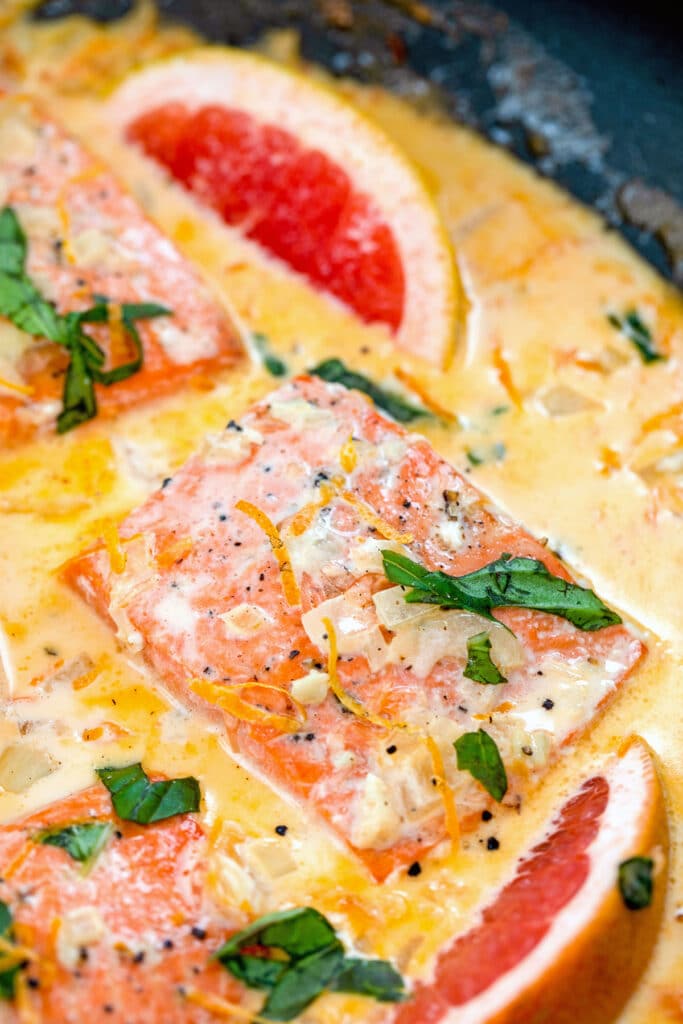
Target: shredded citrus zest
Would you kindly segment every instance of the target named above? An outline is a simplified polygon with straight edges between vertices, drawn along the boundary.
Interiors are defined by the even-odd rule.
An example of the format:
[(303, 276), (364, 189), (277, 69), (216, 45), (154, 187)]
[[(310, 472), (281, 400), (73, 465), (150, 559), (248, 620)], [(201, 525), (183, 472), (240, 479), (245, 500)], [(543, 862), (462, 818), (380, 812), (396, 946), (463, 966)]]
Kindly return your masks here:
[(126, 564), (126, 553), (120, 537), (117, 524), (111, 521), (104, 521), (101, 526), (101, 535), (103, 544), (107, 551), (109, 557), (111, 569), (115, 574), (121, 574), (125, 570)]
[(33, 395), (35, 389), (32, 386), (10, 381), (0, 376), (0, 386), (20, 394), (27, 397)]
[(110, 662), (109, 655), (103, 654), (92, 668), (83, 673), (72, 681), (72, 688), (77, 691), (85, 688), (91, 684), (98, 676), (101, 672), (107, 668)]
[(290, 605), (298, 605), (301, 601), (299, 588), (292, 569), (288, 551), (276, 527), (266, 513), (250, 502), (243, 500), (239, 500), (234, 507), (251, 517), (266, 534), (270, 542), (273, 553), (277, 561), (285, 597)]
[(337, 675), (337, 663), (338, 657), (336, 632), (330, 619), (326, 617), (321, 619), (328, 636), (329, 653), (328, 658), (328, 672), (331, 689), (342, 705), (355, 715), (375, 725), (391, 730), (398, 729), (420, 737), (426, 742), (432, 761), (433, 774), (443, 802), (447, 832), (453, 843), (458, 841), (460, 834), (459, 821), (453, 792), (446, 779), (442, 757), (436, 741), (429, 735), (415, 727), (403, 722), (391, 720), (374, 714), (366, 709), (363, 704), (344, 690)]
[(29, 683), (29, 686), (33, 687), (37, 686), (44, 681), (47, 677), (55, 674), (64, 664), (64, 658), (58, 658), (51, 666), (49, 670), (38, 675), (32, 678)]
[(671, 430), (679, 434), (683, 431), (683, 402), (680, 402), (659, 413), (654, 415), (644, 422), (642, 428), (643, 433), (647, 433), (658, 430)]
[(193, 987), (184, 987), (183, 994), (185, 999), (219, 1017), (229, 1020), (236, 1018), (255, 1024), (270, 1024), (266, 1019), (255, 1013), (212, 994), (206, 993)]
[(349, 474), (355, 469), (358, 461), (358, 456), (352, 435), (350, 436), (340, 450), (340, 464), (345, 473)]
[(454, 793), (447, 781), (441, 752), (436, 742), (432, 736), (426, 734), (425, 741), (431, 757), (433, 774), (442, 799), (447, 832), (453, 844), (458, 843), (460, 836), (460, 827)]
[(91, 742), (103, 738), (107, 733), (107, 739), (122, 739), (130, 735), (129, 731), (110, 721), (105, 721), (99, 726), (84, 730), (82, 734), (82, 739), (87, 742)]
[(519, 408), (522, 406), (522, 397), (517, 387), (514, 382), (509, 364), (503, 352), (500, 342), (497, 342), (494, 347), (492, 355), (493, 363), (498, 375), (500, 383), (515, 406)]
[(511, 701), (505, 701), (495, 706), (492, 710), (492, 713), (505, 713), (513, 709), (515, 706)]
[(613, 472), (622, 468), (622, 461), (619, 452), (608, 446), (603, 446), (601, 450), (600, 460), (598, 466), (600, 474), (606, 476)]
[[(196, 678), (190, 681), (190, 687), (194, 693), (237, 718), (244, 721), (272, 726), (285, 733), (296, 733), (304, 727), (307, 717), (304, 706), (298, 701), (284, 688), (268, 684), (264, 684), (254, 680), (241, 684), (219, 685), (202, 678)], [(256, 690), (285, 697), (294, 710), (295, 714), (275, 712), (251, 702), (240, 695), (242, 690)]]
[(438, 417), (452, 423), (458, 421), (457, 416), (451, 411), (447, 409), (431, 396), (427, 390), (421, 382), (411, 374), (399, 367), (394, 370), (395, 377), (400, 381), (417, 395), (425, 406)]
[(163, 568), (168, 568), (186, 557), (191, 551), (194, 545), (193, 538), (189, 537), (180, 538), (172, 542), (163, 548), (156, 554), (155, 561), (158, 567)]
[(0, 935), (0, 953), (2, 953), (8, 958), (20, 962), (27, 960), (35, 963), (39, 958), (38, 954), (34, 950), (27, 946), (14, 943)]
[(410, 544), (414, 539), (412, 534), (398, 531), (353, 493), (347, 490), (341, 490), (340, 497), (354, 508), (362, 519), (372, 526), (381, 536), (390, 541), (402, 544)]
[[(34, 849), (34, 845), (28, 838), (25, 843), (20, 849), (11, 862), (4, 868), (2, 873), (4, 878), (11, 878), (22, 866)], [(0, 951), (2, 947), (0, 944)]]
[(343, 689), (337, 673), (337, 667), (338, 653), (336, 632), (332, 622), (329, 618), (325, 617), (321, 620), (326, 631), (328, 639), (328, 672), (330, 683), (330, 687), (340, 703), (355, 715), (374, 725), (388, 729), (410, 729), (405, 723), (398, 723), (371, 712), (359, 701)]
[(15, 1001), (18, 1017), (20, 1024), (40, 1024), (41, 1020), (40, 1016), (32, 1004), (31, 994), (27, 982), (26, 978), (21, 972), (16, 976), (15, 985)]
[(301, 508), (290, 522), (288, 529), (293, 536), (298, 536), (305, 532), (311, 525), (318, 511), (330, 502), (336, 493), (334, 488), (328, 483), (323, 482), (320, 487), (320, 497), (318, 501), (309, 503)]

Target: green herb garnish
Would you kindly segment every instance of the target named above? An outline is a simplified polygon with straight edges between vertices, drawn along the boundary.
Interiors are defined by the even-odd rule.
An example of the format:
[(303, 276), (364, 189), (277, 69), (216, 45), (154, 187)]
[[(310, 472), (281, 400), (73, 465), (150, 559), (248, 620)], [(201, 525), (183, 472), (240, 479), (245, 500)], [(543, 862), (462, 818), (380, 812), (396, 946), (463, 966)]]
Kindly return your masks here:
[(468, 660), (462, 675), (472, 680), (484, 684), (497, 685), (507, 682), (506, 678), (500, 671), (493, 661), (490, 654), (492, 644), (488, 632), (483, 631), (467, 639), (467, 650)]
[(397, 393), (385, 389), (376, 384), (364, 375), (348, 369), (339, 358), (331, 358), (320, 363), (308, 371), (310, 373), (329, 383), (336, 383), (352, 390), (358, 390), (369, 396), (376, 405), (387, 413), (398, 422), (407, 423), (422, 417), (428, 417), (432, 415), (428, 410), (410, 403)]
[(469, 732), (462, 735), (454, 743), (457, 756), (457, 765), (459, 770), (466, 770), (483, 786), (496, 801), (501, 802), (507, 790), (507, 774), (496, 743), (482, 728), (475, 732)]
[(646, 908), (651, 904), (653, 893), (653, 875), (654, 863), (652, 859), (648, 857), (637, 856), (626, 860), (619, 865), (618, 874), (618, 883), (621, 896), (626, 907), (630, 910), (637, 910)]
[(664, 355), (657, 350), (651, 332), (635, 309), (630, 309), (621, 316), (611, 313), (607, 315), (608, 322), (618, 330), (635, 345), (643, 361), (647, 364), (665, 359)]
[(96, 770), (97, 775), (110, 792), (114, 809), (120, 818), (144, 825), (160, 821), (179, 814), (198, 811), (200, 803), (200, 791), (198, 781), (192, 777), (151, 782), (139, 762), (128, 766), (118, 768), (108, 767)]
[(519, 607), (543, 611), (563, 617), (583, 631), (593, 631), (622, 622), (621, 618), (601, 601), (593, 591), (551, 574), (541, 561), (526, 557), (515, 557), (505, 554), (482, 568), (457, 578), (440, 571), (431, 571), (401, 554), (385, 549), (382, 553), (385, 575), (393, 583), (412, 588), (404, 597), (407, 602), (431, 603), (446, 608), (457, 608), (474, 612), (491, 619), (493, 609), (503, 607)]
[[(8, 1000), (12, 1000), (15, 995), (16, 976), (20, 968), (18, 964), (0, 972), (0, 999)], [(0, 937), (6, 940), (12, 940), (13, 936), (12, 922), (13, 922), (11, 911), (8, 906), (4, 901), (0, 900)]]
[(113, 831), (113, 826), (108, 822), (87, 822), (44, 831), (35, 836), (35, 841), (41, 844), (54, 846), (65, 850), (71, 858), (87, 867), (93, 863), (106, 844)]
[[(330, 923), (315, 908), (301, 907), (265, 915), (232, 937), (213, 955), (227, 970), (250, 987), (268, 991), (268, 996), (258, 1016), (277, 1021), (288, 1021), (299, 1015), (325, 990), (355, 993), (370, 996), (380, 1001), (396, 1002), (405, 998), (404, 982), (397, 971), (386, 961), (346, 957), (342, 945)], [(264, 950), (263, 956), (242, 951), (257, 946)]]
[(109, 300), (104, 296), (94, 295), (94, 305), (84, 311), (59, 314), (52, 303), (44, 299), (25, 271), (27, 248), (26, 238), (14, 210), (6, 206), (0, 213), (0, 314), (6, 317), (18, 328), (37, 337), (43, 337), (64, 347), (71, 354), (63, 386), (62, 409), (57, 419), (57, 432), (64, 433), (97, 415), (97, 406), (94, 384), (110, 385), (126, 379), (139, 371), (143, 363), (143, 347), (134, 321), (172, 314), (170, 310), (156, 303), (130, 303), (121, 305), (121, 324), (132, 341), (135, 353), (134, 358), (127, 363), (105, 370), (105, 353), (99, 345), (83, 328), (87, 323), (106, 323), (109, 319)]
[(275, 377), (285, 377), (289, 369), (284, 361), (270, 351), (269, 340), (266, 335), (260, 332), (253, 332), (251, 336), (256, 351), (260, 357), (263, 365), (270, 374)]

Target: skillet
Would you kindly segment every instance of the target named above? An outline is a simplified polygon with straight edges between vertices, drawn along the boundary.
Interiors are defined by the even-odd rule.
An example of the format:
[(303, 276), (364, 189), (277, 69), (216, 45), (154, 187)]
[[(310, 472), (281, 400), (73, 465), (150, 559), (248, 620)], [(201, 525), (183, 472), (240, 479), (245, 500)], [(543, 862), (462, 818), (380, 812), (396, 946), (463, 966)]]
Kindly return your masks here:
[[(680, 59), (683, 21), (675, 15), (675, 6), (658, 0), (646, 4), (560, 0), (542, 4), (531, 0), (499, 0), (493, 5), (475, 0), (233, 0), (158, 0), (161, 11), (198, 29), (208, 39), (240, 45), (252, 43), (269, 27), (296, 27), (301, 33), (303, 55), (337, 73), (385, 85), (420, 98), (426, 93), (453, 114), (508, 149), (603, 214), (609, 224), (622, 232), (639, 252), (669, 278), (683, 287), (683, 63)], [(37, 11), (38, 18), (54, 18), (78, 11), (100, 20), (113, 20), (130, 10), (132, 0), (46, 0)]]

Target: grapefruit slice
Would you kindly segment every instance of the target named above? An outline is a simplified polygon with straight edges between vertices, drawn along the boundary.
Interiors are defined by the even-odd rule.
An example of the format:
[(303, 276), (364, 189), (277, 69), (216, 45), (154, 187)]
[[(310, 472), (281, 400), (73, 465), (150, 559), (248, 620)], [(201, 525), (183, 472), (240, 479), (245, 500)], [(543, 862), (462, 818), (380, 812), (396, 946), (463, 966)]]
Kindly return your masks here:
[[(615, 757), (601, 773), (588, 779), (554, 819), (545, 838), (522, 859), (513, 878), (481, 913), (478, 922), (439, 955), (431, 982), (417, 986), (413, 996), (393, 1015), (392, 1024), (580, 1024), (608, 1024), (620, 1012), (646, 965), (656, 937), (664, 901), (666, 829), (662, 795), (650, 752), (643, 742), (635, 739), (621, 757)], [(635, 856), (653, 857), (659, 869), (651, 905), (643, 910), (628, 910), (617, 886), (620, 863)]]
[(417, 172), (391, 141), (351, 106), (303, 76), (277, 66), (259, 56), (226, 48), (206, 48), (154, 65), (128, 78), (110, 100), (108, 111), (125, 134), (194, 195), (270, 253), (348, 306), (364, 321), (385, 323), (400, 347), (439, 365), (446, 362), (454, 341), (458, 294), (457, 272), (447, 236), (434, 205)]

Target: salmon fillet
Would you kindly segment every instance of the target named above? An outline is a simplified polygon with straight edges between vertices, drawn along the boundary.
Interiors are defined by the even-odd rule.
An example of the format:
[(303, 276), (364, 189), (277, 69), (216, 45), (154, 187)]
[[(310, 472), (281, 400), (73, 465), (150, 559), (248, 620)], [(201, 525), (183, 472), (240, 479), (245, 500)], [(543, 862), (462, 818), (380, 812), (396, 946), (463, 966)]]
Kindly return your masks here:
[[(540, 560), (552, 574), (569, 581), (567, 569), (552, 552), (499, 512), (419, 436), (410, 434), (381, 414), (361, 394), (305, 376), (283, 386), (218, 435), (120, 525), (126, 568), (114, 573), (105, 548), (87, 551), (64, 567), (65, 580), (117, 628), (122, 645), (141, 654), (171, 693), (222, 718), (237, 757), (258, 770), (271, 784), (321, 817), (359, 855), (378, 880), (415, 859), (446, 836), (445, 794), (454, 793), (462, 828), (472, 826), (491, 799), (467, 771), (458, 770), (454, 741), (484, 726), (497, 745), (509, 777), (505, 802), (518, 806), (567, 741), (586, 728), (643, 654), (643, 643), (622, 624), (585, 632), (556, 615), (518, 607), (496, 609), (496, 623), (467, 611), (406, 604), (403, 591), (390, 585), (382, 568), (382, 549), (402, 552), (429, 569), (460, 576), (508, 553)], [(466, 677), (467, 638), (488, 629), (493, 654), (508, 681), (487, 686)], [(255, 510), (265, 513), (279, 533), (274, 549)], [(329, 664), (331, 640), (336, 640), (338, 662)], [(436, 749), (448, 787), (441, 785)]]
[[(59, 1024), (175, 1024), (208, 1024), (214, 1016), (184, 1000), (178, 989), (189, 985), (224, 998), (239, 998), (245, 989), (209, 956), (241, 918), (220, 913), (205, 890), (207, 839), (195, 816), (185, 815), (142, 827), (119, 819), (113, 812), (109, 794), (99, 785), (60, 801), (19, 822), (0, 827), (0, 897), (12, 915), (14, 941), (38, 954), (22, 970), (25, 995), (36, 1017), (18, 1013), (20, 995), (12, 1002), (0, 1001), (0, 1017), (3, 1021), (38, 1020)], [(36, 841), (43, 832), (86, 822), (111, 822), (111, 835), (87, 874), (65, 849)]]
[[(28, 243), (26, 272), (44, 297), (62, 314), (91, 307), (95, 295), (105, 295), (113, 304), (153, 302), (171, 309), (172, 315), (137, 322), (144, 353), (144, 365), (137, 373), (111, 386), (95, 385), (100, 415), (111, 416), (128, 407), (174, 391), (193, 375), (209, 375), (238, 361), (242, 351), (237, 331), (225, 310), (189, 264), (118, 183), (113, 175), (52, 120), (44, 116), (26, 99), (0, 95), (0, 206), (14, 210)], [(44, 426), (54, 429), (69, 357), (63, 346), (25, 334), (0, 317), (3, 344), (0, 353), (0, 445), (24, 440)], [(116, 351), (109, 325), (93, 325), (88, 330), (105, 351), (109, 363), (126, 362), (125, 355)]]

